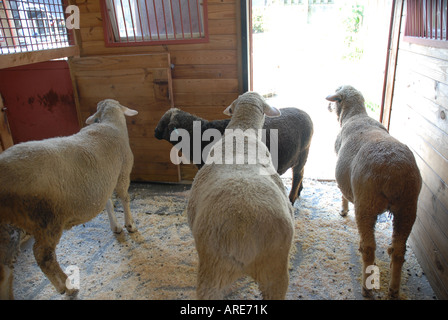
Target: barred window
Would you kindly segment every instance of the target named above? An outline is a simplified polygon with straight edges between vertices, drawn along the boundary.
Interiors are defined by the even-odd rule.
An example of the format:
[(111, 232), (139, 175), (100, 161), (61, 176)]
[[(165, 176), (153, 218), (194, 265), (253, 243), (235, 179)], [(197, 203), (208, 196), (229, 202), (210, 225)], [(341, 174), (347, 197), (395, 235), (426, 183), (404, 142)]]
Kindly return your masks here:
[(448, 48), (448, 36), (447, 32), (448, 26), (448, 0), (407, 0), (407, 10), (405, 34), (404, 40), (425, 45)]
[(105, 39), (106, 45), (114, 46), (145, 45), (204, 42), (208, 41), (206, 0), (102, 0), (104, 26), (105, 30)]
[(0, 54), (16, 53), (67, 47), (74, 43), (73, 38), (71, 34), (65, 25), (65, 6), (62, 0), (4, 0), (0, 2)]

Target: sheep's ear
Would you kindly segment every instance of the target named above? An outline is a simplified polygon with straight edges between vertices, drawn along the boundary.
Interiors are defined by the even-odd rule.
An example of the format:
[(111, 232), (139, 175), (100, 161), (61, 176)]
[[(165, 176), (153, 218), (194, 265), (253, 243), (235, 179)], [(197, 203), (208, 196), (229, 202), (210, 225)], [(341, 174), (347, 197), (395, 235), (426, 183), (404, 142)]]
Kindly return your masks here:
[(335, 94), (327, 96), (326, 99), (327, 100), (333, 102), (341, 102), (342, 98), (340, 94), (339, 93), (335, 93)]
[(266, 116), (271, 117), (277, 117), (281, 115), (281, 114), (280, 110), (276, 108), (271, 106), (266, 103), (264, 108), (264, 112)]
[(95, 122), (96, 113), (86, 119), (86, 124), (90, 124), (89, 125)]
[(232, 102), (233, 103), (229, 105), (223, 112), (225, 115), (232, 116), (233, 112), (234, 105), (237, 100), (236, 100)]
[(97, 122), (98, 117), (99, 119), (98, 112), (99, 111), (96, 112), (92, 115), (86, 119), (86, 124), (90, 124), (89, 125), (95, 122)]
[(120, 106), (122, 111), (123, 111), (124, 115), (129, 116), (134, 116), (138, 114), (138, 111), (128, 108), (124, 106)]

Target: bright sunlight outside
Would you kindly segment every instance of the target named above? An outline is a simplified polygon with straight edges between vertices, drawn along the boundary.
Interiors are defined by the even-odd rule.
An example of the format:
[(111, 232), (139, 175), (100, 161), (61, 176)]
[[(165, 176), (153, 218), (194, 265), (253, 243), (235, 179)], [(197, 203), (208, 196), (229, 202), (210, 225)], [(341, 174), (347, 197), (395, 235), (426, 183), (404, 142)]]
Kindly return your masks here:
[(324, 98), (334, 92), (339, 85), (349, 84), (361, 91), (365, 97), (367, 110), (373, 118), (378, 119), (382, 95), (392, 0), (365, 0), (361, 1), (349, 0), (252, 0), (253, 52), (253, 89), (268, 98), (268, 102), (278, 108), (295, 107), (306, 111), (312, 118), (314, 125), (314, 134), (305, 171), (305, 177), (327, 180), (334, 179), (334, 168), (336, 157), (334, 150), (334, 144), (339, 128), (335, 114), (328, 112), (328, 101)]

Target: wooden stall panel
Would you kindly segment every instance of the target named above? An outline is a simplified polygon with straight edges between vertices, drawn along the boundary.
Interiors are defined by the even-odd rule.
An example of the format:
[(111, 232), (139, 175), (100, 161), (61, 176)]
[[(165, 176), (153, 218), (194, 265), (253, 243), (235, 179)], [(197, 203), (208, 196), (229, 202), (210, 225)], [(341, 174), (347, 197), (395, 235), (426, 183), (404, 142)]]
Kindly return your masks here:
[(435, 292), (440, 299), (448, 299), (448, 231), (448, 124), (447, 120), (448, 108), (448, 74), (446, 67), (448, 56), (445, 50), (409, 44), (401, 41), (398, 61), (392, 110), (390, 132), (410, 147), (414, 153), (423, 179), (423, 184), (419, 199), (417, 217), (409, 241)]
[(122, 104), (139, 112), (137, 116), (127, 118), (128, 131), (132, 150), (134, 154), (134, 167), (130, 178), (135, 181), (149, 181), (176, 182), (180, 180), (178, 166), (171, 163), (169, 154), (172, 146), (168, 142), (157, 140), (154, 136), (154, 130), (160, 118), (173, 104), (172, 85), (169, 54), (165, 53), (159, 54), (115, 55), (74, 58), (70, 59), (70, 66), (78, 96), (81, 122), (85, 120), (88, 116), (95, 112), (97, 103), (101, 100), (109, 98), (117, 100)]

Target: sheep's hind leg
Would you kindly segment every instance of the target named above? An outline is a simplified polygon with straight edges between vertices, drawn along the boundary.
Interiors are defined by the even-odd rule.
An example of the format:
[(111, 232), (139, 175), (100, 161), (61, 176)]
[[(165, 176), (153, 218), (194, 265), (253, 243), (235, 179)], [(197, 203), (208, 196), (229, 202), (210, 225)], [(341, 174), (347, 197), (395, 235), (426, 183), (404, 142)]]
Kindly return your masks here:
[(129, 186), (130, 184), (130, 180), (128, 175), (127, 177), (119, 179), (119, 183), (116, 188), (116, 193), (122, 204), (124, 211), (125, 222), (125, 226), (128, 232), (136, 232), (137, 230), (130, 208), (130, 197), (128, 191)]
[(277, 251), (274, 255), (266, 256), (262, 259), (257, 259), (257, 262), (252, 265), (249, 270), (249, 274), (257, 281), (264, 300), (285, 300), (286, 294), (289, 284), (289, 274), (288, 270), (289, 252), (283, 253)]
[(63, 294), (64, 292), (70, 295), (74, 294), (79, 290), (75, 289), (71, 289), (67, 288), (66, 282), (68, 277), (61, 269), (56, 257), (55, 249), (61, 235), (63, 231), (55, 233), (60, 235), (56, 236), (50, 239), (43, 240), (35, 235), (35, 242), (33, 248), (34, 255), (37, 262), (39, 266), (43, 272), (54, 286), (59, 293)]
[[(203, 300), (219, 300), (223, 299), (225, 291), (234, 281), (236, 281), (241, 274), (237, 269), (232, 262), (207, 256), (206, 258), (202, 259), (200, 258), (197, 282), (197, 298)], [(213, 260), (217, 260), (213, 264)]]
[(398, 298), (400, 288), (402, 267), (405, 260), (406, 243), (416, 218), (416, 207), (401, 211), (394, 213), (393, 227), (392, 244), (388, 249), (388, 253), (391, 258), (391, 262), (390, 266), (391, 270), (391, 279), (389, 285), (389, 298)]
[(114, 207), (112, 202), (109, 198), (106, 204), (106, 210), (108, 214), (110, 225), (111, 230), (115, 233), (121, 233), (122, 231), (122, 227), (118, 225), (117, 219), (114, 211)]
[(292, 205), (295, 201), (300, 195), (301, 191), (303, 188), (303, 179), (304, 169), (299, 169), (299, 166), (295, 166), (297, 167), (293, 167), (292, 184), (292, 186), (289, 195), (289, 199)]
[(377, 214), (372, 211), (371, 209), (359, 206), (355, 202), (355, 213), (357, 226), (360, 238), (360, 243), (359, 250), (362, 255), (363, 264), (362, 268), (362, 295), (365, 297), (371, 297), (371, 288), (368, 283), (368, 278), (370, 274), (366, 272), (368, 267), (374, 265), (376, 245), (375, 241), (374, 232), (375, 225), (377, 218)]
[(342, 209), (340, 213), (340, 215), (344, 217), (347, 216), (349, 209), (349, 204), (347, 199), (343, 196), (342, 197)]

